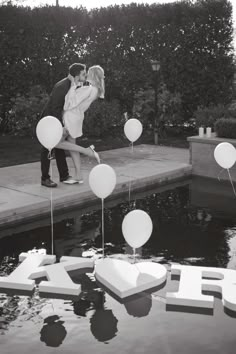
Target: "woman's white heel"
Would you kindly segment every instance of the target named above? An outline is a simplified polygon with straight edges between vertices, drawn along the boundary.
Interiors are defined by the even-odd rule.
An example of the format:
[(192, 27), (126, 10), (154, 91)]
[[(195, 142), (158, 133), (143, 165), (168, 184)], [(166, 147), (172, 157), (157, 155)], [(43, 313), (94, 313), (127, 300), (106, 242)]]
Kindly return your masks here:
[(92, 145), (88, 147), (93, 151), (94, 155), (94, 156), (96, 159), (99, 165), (100, 163), (100, 158), (98, 154), (95, 150), (95, 149), (94, 145)]

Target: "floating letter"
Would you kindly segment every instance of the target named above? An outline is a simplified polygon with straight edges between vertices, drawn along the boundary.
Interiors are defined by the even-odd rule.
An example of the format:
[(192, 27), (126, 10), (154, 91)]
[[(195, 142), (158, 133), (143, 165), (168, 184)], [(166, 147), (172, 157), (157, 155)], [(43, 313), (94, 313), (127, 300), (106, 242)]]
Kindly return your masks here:
[(166, 297), (168, 305), (176, 305), (206, 308), (212, 309), (214, 306), (214, 296), (204, 295), (201, 291), (210, 291), (222, 294), (222, 301), (224, 306), (233, 311), (236, 311), (236, 271), (228, 269), (195, 266), (175, 265), (171, 265), (171, 273), (174, 275), (180, 275), (179, 292), (171, 293), (167, 293)]
[(115, 294), (121, 298), (124, 298), (149, 289), (159, 286), (166, 281), (167, 272), (166, 268), (162, 265), (157, 263), (151, 262), (144, 262), (133, 264), (131, 264), (125, 261), (116, 259), (107, 258), (102, 260), (96, 265), (95, 272), (96, 279), (108, 288)]
[(69, 271), (76, 270), (83, 268), (92, 268), (94, 263), (89, 259), (77, 257), (62, 257), (59, 263), (54, 264), (56, 260), (56, 257), (52, 255), (46, 255), (22, 253), (20, 257), (21, 264), (7, 277), (0, 277), (0, 288), (15, 289), (20, 290), (33, 291), (35, 284), (35, 279), (47, 277), (48, 281), (44, 281), (39, 284), (39, 291), (43, 292), (66, 295), (79, 295), (81, 291), (81, 286), (73, 282), (67, 272)]

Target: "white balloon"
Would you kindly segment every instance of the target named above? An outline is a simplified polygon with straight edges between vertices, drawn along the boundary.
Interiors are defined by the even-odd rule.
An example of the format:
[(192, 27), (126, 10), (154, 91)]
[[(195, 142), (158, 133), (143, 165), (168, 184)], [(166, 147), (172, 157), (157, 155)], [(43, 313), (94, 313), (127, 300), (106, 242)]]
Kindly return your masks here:
[(104, 164), (99, 164), (92, 169), (89, 175), (89, 184), (91, 189), (96, 196), (102, 199), (106, 198), (108, 196), (112, 193), (116, 185), (116, 176), (115, 172), (111, 166)]
[(124, 218), (122, 224), (122, 229), (123, 235), (127, 243), (133, 248), (138, 248), (142, 246), (147, 242), (150, 237), (152, 233), (153, 227), (152, 221), (150, 217), (147, 213), (142, 210), (137, 210), (130, 211)]
[(125, 123), (124, 128), (124, 132), (127, 138), (132, 142), (134, 142), (141, 136), (143, 128), (142, 125), (142, 123), (138, 120), (134, 118), (131, 118)]
[(39, 121), (36, 128), (36, 134), (39, 141), (43, 146), (49, 150), (53, 149), (60, 141), (62, 137), (63, 133), (63, 128), (61, 122), (56, 118), (52, 116), (46, 116)]
[(216, 161), (222, 168), (229, 169), (235, 164), (236, 160), (236, 151), (235, 147), (231, 144), (227, 142), (224, 142), (217, 145), (214, 151), (214, 156)]

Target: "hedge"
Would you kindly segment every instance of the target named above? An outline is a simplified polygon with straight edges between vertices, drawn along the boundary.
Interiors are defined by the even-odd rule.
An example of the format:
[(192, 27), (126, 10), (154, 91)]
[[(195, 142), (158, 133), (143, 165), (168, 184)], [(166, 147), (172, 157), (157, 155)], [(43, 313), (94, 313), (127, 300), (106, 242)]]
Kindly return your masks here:
[(222, 118), (223, 119), (219, 119), (215, 124), (215, 129), (217, 136), (223, 138), (236, 139), (236, 119), (234, 118), (230, 118), (226, 119)]
[(219, 103), (226, 104), (231, 101), (234, 66), (233, 61), (233, 44), (232, 5), (229, 0), (197, 0), (196, 2), (186, 1), (167, 4), (139, 5), (133, 3), (129, 5), (115, 6), (88, 11), (82, 7), (78, 8), (47, 6), (33, 9), (26, 7), (0, 6), (0, 93), (1, 97), (0, 108), (2, 123), (11, 105), (11, 99), (18, 93), (23, 96), (31, 86), (42, 85), (49, 94), (55, 82), (65, 77), (69, 65), (76, 61), (84, 62), (88, 65), (99, 64), (104, 67), (106, 75), (106, 97), (108, 101), (118, 99), (124, 111), (132, 112), (135, 94), (146, 84), (152, 83), (153, 77), (150, 63), (150, 59), (161, 58), (161, 80), (166, 84), (168, 91), (180, 95), (185, 120), (190, 118), (198, 106), (206, 106)]
[(222, 118), (236, 118), (236, 108), (228, 108), (227, 106), (219, 105), (215, 105), (217, 106), (204, 107), (200, 107), (194, 112), (193, 119), (195, 123), (196, 127), (205, 127), (205, 128), (209, 127), (214, 128), (216, 121)]
[[(39, 84), (33, 87), (23, 95), (18, 94), (17, 97), (12, 99), (12, 107), (6, 116), (6, 130), (12, 134), (35, 137), (36, 126), (40, 118), (43, 109), (49, 97)], [(117, 133), (118, 129), (121, 130), (125, 122), (124, 119), (119, 102), (116, 99), (109, 102), (99, 99), (93, 103), (86, 113), (83, 128), (84, 135), (91, 137), (102, 137), (107, 134), (112, 135)]]

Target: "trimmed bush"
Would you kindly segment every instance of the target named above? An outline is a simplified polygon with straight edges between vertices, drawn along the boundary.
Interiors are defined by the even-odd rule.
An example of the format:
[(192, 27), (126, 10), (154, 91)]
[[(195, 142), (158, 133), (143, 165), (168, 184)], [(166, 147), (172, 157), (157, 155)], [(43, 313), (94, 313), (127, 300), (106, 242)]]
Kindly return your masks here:
[(89, 11), (82, 7), (74, 9), (70, 7), (50, 6), (36, 8), (9, 6), (0, 6), (0, 91), (2, 107), (1, 117), (3, 121), (10, 108), (10, 98), (15, 97), (17, 93), (24, 95), (30, 83), (43, 85), (49, 93), (55, 83), (66, 76), (69, 65), (75, 62), (83, 62), (88, 66), (98, 64), (104, 67), (106, 78), (106, 98), (110, 101), (118, 98), (125, 111), (132, 113), (134, 97), (136, 92), (152, 81), (153, 77), (150, 60), (160, 57), (162, 79), (170, 92), (180, 94), (183, 117), (187, 122), (197, 107), (221, 103), (225, 105), (231, 102), (233, 91), (234, 58), (233, 45), (232, 0), (187, 0), (166, 4), (133, 4), (97, 9)]
[(7, 115), (7, 130), (12, 133), (16, 135), (31, 136), (31, 137), (35, 136), (35, 132), (36, 126), (40, 118), (41, 113), (48, 99), (48, 94), (42, 89), (40, 85), (36, 85), (31, 88), (25, 95), (18, 94), (17, 97), (11, 100), (12, 106)]
[[(184, 124), (183, 118), (180, 93), (172, 93), (168, 90), (166, 84), (161, 84), (158, 90), (158, 94), (157, 101), (158, 110), (157, 114), (158, 116), (157, 122), (158, 121), (159, 134), (163, 134), (167, 127), (177, 127)], [(139, 119), (142, 123), (145, 130), (148, 128), (153, 127), (155, 112), (154, 99), (154, 90), (150, 85), (139, 90), (135, 95), (134, 100), (133, 115)]]
[(222, 105), (218, 105), (216, 106), (204, 107), (200, 107), (194, 112), (193, 119), (197, 128), (200, 127), (209, 127), (214, 128), (216, 121), (222, 118), (236, 118), (236, 111), (235, 109), (231, 109)]
[(83, 129), (83, 135), (93, 137), (101, 137), (107, 134), (113, 135), (122, 128), (125, 122), (121, 109), (119, 102), (116, 100), (109, 101), (103, 100), (98, 100), (93, 103), (89, 109), (85, 114)]
[[(33, 87), (24, 95), (20, 95), (18, 94), (16, 98), (12, 99), (12, 106), (7, 115), (7, 120), (8, 124), (7, 129), (11, 134), (35, 137), (35, 132), (36, 126), (40, 118), (41, 113), (48, 99), (48, 94), (38, 85)], [(84, 136), (101, 137), (105, 134), (115, 134), (119, 128), (123, 127), (125, 122), (124, 119), (119, 102), (116, 100), (109, 102), (105, 100), (96, 100), (85, 114), (83, 129)]]
[(236, 139), (236, 119), (234, 118), (230, 118), (226, 119), (222, 118), (223, 119), (219, 119), (215, 124), (215, 129), (217, 136), (223, 138)]

